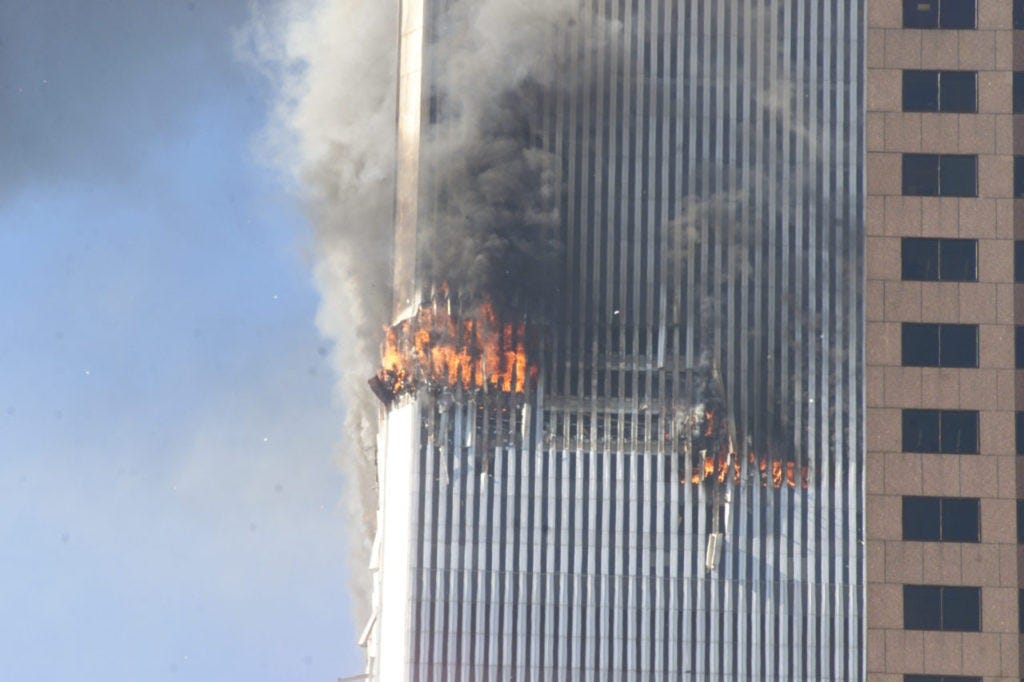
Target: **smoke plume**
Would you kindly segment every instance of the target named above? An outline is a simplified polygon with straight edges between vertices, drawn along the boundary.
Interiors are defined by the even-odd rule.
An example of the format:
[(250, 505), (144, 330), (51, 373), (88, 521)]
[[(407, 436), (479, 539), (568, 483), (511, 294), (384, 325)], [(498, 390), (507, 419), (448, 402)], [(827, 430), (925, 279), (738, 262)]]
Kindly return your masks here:
[[(485, 293), (503, 313), (543, 315), (559, 285), (557, 275), (561, 261), (556, 199), (559, 193), (556, 157), (541, 137), (544, 113), (559, 99), (585, 89), (588, 83), (571, 69), (571, 46), (579, 46), (584, 25), (601, 29), (598, 19), (581, 9), (578, 0), (455, 1), (438, 18), (438, 33), (446, 37), (444, 43), (428, 46), (433, 64), (432, 101), (436, 110), (425, 140), (427, 162), (437, 186), (436, 206), (421, 234), (421, 262), (433, 278), (446, 280), (455, 291)], [(586, 43), (587, 50), (604, 50), (604, 45), (591, 37)]]
[(368, 616), (370, 587), (367, 566), (375, 526), (376, 500), (375, 442), (378, 416), (375, 401), (366, 389), (366, 380), (376, 368), (380, 330), (389, 321), (392, 238), (398, 17), (395, 4), (370, 0), (295, 0), (277, 8), (257, 10), (242, 38), (244, 50), (253, 55), (277, 88), (277, 112), (262, 145), (294, 178), (315, 229), (314, 274), (322, 298), (316, 321), (323, 335), (333, 342), (331, 361), (338, 375), (337, 392), (347, 414), (338, 457), (348, 483), (343, 498), (353, 520), (349, 535), (350, 574), (356, 623)]
[[(322, 299), (317, 321), (322, 333), (334, 342), (332, 357), (338, 376), (338, 393), (347, 413), (339, 458), (348, 482), (345, 498), (354, 520), (350, 538), (351, 572), (357, 623), (368, 615), (370, 588), (367, 564), (377, 517), (375, 447), (379, 407), (365, 384), (377, 367), (383, 327), (391, 322), (398, 50), (398, 4), (376, 0), (292, 0), (279, 7), (258, 9), (241, 38), (242, 48), (274, 83), (280, 100), (263, 146), (294, 176), (315, 230), (315, 277)], [(577, 0), (458, 0), (449, 4), (436, 29), (446, 41), (425, 46), (435, 65), (432, 97), (440, 114), (423, 132), (424, 167), (431, 170), (436, 188), (436, 205), (418, 225), (419, 256), (431, 258), (417, 265), (437, 283), (445, 279), (455, 290), (490, 296), (500, 312), (536, 310), (544, 292), (549, 291), (558, 256), (555, 157), (537, 140), (538, 114), (557, 92), (583, 85), (565, 74), (566, 50), (581, 17)]]

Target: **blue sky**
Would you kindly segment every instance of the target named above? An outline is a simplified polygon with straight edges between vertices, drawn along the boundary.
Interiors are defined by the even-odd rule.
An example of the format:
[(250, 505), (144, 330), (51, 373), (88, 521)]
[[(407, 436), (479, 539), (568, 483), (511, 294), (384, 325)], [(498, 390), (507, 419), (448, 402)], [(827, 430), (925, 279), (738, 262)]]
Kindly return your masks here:
[(284, 179), (257, 160), (252, 150), (274, 95), (263, 80), (233, 57), (232, 35), (248, 18), (244, 1), (11, 0), (0, 4), (0, 614), (0, 680), (329, 680), (361, 670), (348, 604), (341, 474), (334, 461), (343, 415), (331, 398), (333, 377), (314, 323), (317, 297), (311, 281), (308, 226)]

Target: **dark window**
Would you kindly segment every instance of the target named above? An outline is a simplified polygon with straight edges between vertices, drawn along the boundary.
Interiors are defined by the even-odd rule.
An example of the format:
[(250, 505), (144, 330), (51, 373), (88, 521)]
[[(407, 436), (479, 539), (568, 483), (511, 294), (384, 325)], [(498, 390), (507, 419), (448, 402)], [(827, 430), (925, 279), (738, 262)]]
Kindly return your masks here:
[(902, 365), (907, 366), (938, 367), (978, 367), (978, 329), (976, 325), (908, 323), (903, 323), (902, 328)]
[(1015, 72), (1013, 75), (1013, 113), (1024, 113), (1024, 72)]
[(1013, 25), (1014, 29), (1024, 29), (1024, 0), (1014, 0), (1013, 9)]
[(939, 77), (939, 112), (972, 113), (977, 111), (976, 83), (977, 77), (976, 72), (966, 71), (942, 71)]
[(1015, 367), (1019, 369), (1024, 368), (1024, 326), (1017, 325), (1015, 329)]
[(939, 71), (905, 70), (903, 74), (903, 110), (910, 112), (935, 112), (972, 113), (977, 111), (977, 73), (972, 71)]
[(1024, 282), (1024, 241), (1015, 241), (1014, 248), (1014, 278), (1015, 282)]
[(978, 450), (978, 415), (976, 411), (907, 409), (902, 411), (902, 449), (906, 452), (952, 454), (975, 454)]
[(939, 192), (941, 196), (976, 196), (977, 157), (972, 155), (940, 155), (939, 160)]
[(937, 28), (939, 24), (939, 4), (938, 0), (904, 0), (903, 7), (903, 28)]
[(903, 0), (903, 28), (940, 29), (975, 29), (976, 5), (975, 0)]
[(1019, 631), (1024, 633), (1024, 590), (1019, 590), (1018, 608), (1019, 626)]
[(902, 194), (907, 195), (934, 196), (938, 195), (939, 187), (939, 155), (911, 154), (904, 154), (902, 158)]
[(902, 86), (902, 106), (904, 111), (913, 112), (937, 112), (939, 108), (939, 71), (904, 70)]
[(1018, 544), (1024, 544), (1024, 500), (1017, 500), (1017, 540)]
[(902, 498), (902, 514), (903, 540), (910, 541), (960, 542), (979, 542), (979, 500), (975, 498), (947, 498), (907, 496)]
[(971, 155), (904, 154), (902, 158), (902, 191), (904, 195), (919, 196), (976, 196), (976, 178), (977, 156)]
[(910, 238), (904, 238), (901, 243), (902, 263), (902, 279), (907, 280), (930, 281), (977, 281), (977, 240), (959, 239)]
[(1024, 455), (1024, 412), (1020, 411), (1015, 413), (1015, 432), (1016, 454), (1019, 455)]
[(1014, 198), (1024, 198), (1024, 156), (1014, 156)]
[(980, 631), (980, 587), (904, 585), (904, 628), (910, 630)]
[(976, 411), (950, 410), (940, 412), (940, 453), (976, 454), (978, 450), (978, 415)]

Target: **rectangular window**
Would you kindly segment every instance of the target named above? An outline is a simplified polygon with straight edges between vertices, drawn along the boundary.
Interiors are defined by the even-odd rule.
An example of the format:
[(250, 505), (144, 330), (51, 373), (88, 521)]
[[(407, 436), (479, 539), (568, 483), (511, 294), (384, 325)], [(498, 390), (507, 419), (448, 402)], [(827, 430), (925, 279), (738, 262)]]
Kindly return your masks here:
[(901, 242), (902, 272), (902, 280), (925, 281), (977, 281), (977, 240), (964, 239), (903, 238)]
[(902, 539), (907, 541), (956, 542), (967, 542), (974, 543), (979, 541), (979, 498), (952, 498), (905, 496), (902, 499)]
[(1013, 0), (1013, 25), (1014, 29), (1024, 29), (1024, 0)]
[(1024, 156), (1018, 156), (1020, 155), (1014, 157), (1014, 165), (1013, 169), (1014, 175), (1014, 198), (1024, 198)]
[(904, 452), (951, 454), (976, 454), (978, 450), (978, 411), (949, 410), (906, 409), (902, 411), (902, 448)]
[(1014, 282), (1024, 282), (1024, 241), (1018, 241), (1020, 240), (1014, 242)]
[(932, 112), (973, 113), (977, 111), (977, 72), (969, 71), (903, 70), (903, 110), (909, 112)]
[(1024, 500), (1017, 500), (1017, 540), (1018, 544), (1024, 544)]
[(1019, 455), (1024, 455), (1024, 411), (1017, 411), (1015, 414), (1015, 432), (1016, 454)]
[(980, 587), (904, 585), (904, 628), (910, 630), (933, 630), (979, 632), (981, 623), (980, 600)]
[(978, 366), (978, 325), (913, 323), (902, 323), (902, 362), (903, 366), (973, 368)]
[(1014, 72), (1013, 77), (1013, 113), (1024, 113), (1024, 72)]
[(1024, 368), (1024, 326), (1018, 325), (1015, 329), (1015, 367), (1019, 369)]
[(902, 194), (912, 196), (937, 196), (964, 197), (977, 196), (977, 155), (903, 154), (902, 159)]
[(903, 28), (936, 29), (974, 29), (976, 25), (976, 0), (903, 0)]

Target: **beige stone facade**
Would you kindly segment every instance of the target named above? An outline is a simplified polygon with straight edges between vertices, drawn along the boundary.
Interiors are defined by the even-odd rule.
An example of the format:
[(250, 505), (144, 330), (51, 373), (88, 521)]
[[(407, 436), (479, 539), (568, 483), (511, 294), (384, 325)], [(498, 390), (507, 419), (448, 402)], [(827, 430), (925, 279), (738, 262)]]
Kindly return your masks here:
[[(1014, 324), (1024, 321), (1024, 292), (1014, 288), (1014, 238), (1024, 238), (1024, 212), (1015, 212), (1013, 165), (1015, 148), (1024, 153), (1024, 134), (1015, 145), (1015, 128), (1024, 125), (1024, 116), (1013, 116), (1012, 87), (1014, 69), (1024, 70), (1024, 31), (1014, 33), (1011, 0), (978, 0), (976, 30), (904, 30), (901, 0), (868, 0), (867, 90), (866, 327), (867, 473), (866, 477), (867, 607), (867, 661), (869, 681), (902, 682), (905, 674), (962, 675), (1009, 681), (1023, 679), (1017, 600), (1024, 569), (1017, 542), (1016, 501), (1023, 481), (1015, 446), (1015, 411), (1024, 397), (1024, 382), (1015, 380)], [(902, 541), (902, 498), (907, 495), (980, 498), (980, 543)], [(903, 585), (967, 585), (981, 588), (981, 632), (904, 630)], [(979, 410), (979, 454), (922, 454), (902, 452), (902, 410), (909, 408)], [(901, 366), (901, 324), (907, 322), (978, 324), (978, 367), (968, 369)], [(902, 237), (977, 238), (977, 282), (902, 281), (901, 274)], [(977, 154), (977, 198), (902, 196), (901, 155), (905, 153)], [(902, 77), (906, 69), (977, 71), (977, 113), (909, 113), (902, 110)]]

